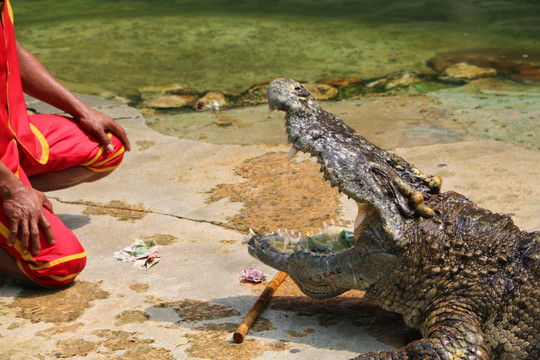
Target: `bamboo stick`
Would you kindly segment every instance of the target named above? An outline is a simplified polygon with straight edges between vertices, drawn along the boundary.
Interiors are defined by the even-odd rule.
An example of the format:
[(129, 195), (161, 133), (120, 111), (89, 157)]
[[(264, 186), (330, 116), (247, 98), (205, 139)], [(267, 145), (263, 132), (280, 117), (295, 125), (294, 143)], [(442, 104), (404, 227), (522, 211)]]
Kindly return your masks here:
[(259, 315), (262, 311), (276, 290), (283, 282), (286, 279), (287, 275), (285, 272), (279, 271), (270, 282), (254, 304), (251, 309), (242, 321), (234, 333), (233, 338), (236, 343), (242, 343), (249, 329), (255, 320)]

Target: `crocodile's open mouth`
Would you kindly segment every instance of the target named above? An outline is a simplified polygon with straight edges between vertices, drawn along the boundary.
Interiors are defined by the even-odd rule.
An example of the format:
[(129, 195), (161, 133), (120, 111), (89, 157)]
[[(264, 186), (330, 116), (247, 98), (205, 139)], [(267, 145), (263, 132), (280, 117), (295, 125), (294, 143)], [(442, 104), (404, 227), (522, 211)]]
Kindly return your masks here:
[(251, 231), (251, 237), (248, 241), (248, 249), (251, 255), (276, 268), (285, 271), (290, 268), (292, 262), (301, 260), (308, 269), (310, 261), (321, 262), (327, 262), (333, 257), (339, 254), (343, 255), (350, 251), (354, 251), (356, 240), (360, 238), (362, 233), (376, 229), (380, 231), (384, 226), (383, 216), (377, 211), (374, 206), (345, 186), (342, 180), (335, 174), (323, 152), (314, 151), (307, 147), (302, 145), (302, 140), (291, 134), (289, 125), (287, 128), (288, 141), (292, 145), (287, 158), (291, 162), (298, 152), (309, 153), (320, 165), (320, 170), (323, 175), (323, 181), (327, 181), (331, 187), (337, 187), (339, 192), (343, 192), (350, 198), (355, 200), (358, 210), (356, 218), (350, 227), (344, 226), (341, 222), (337, 224), (333, 221), (328, 224), (324, 223), (322, 227), (314, 234), (277, 229), (273, 234), (259, 235)]
[[(321, 298), (336, 296), (350, 289), (366, 289), (377, 280), (374, 274), (377, 266), (373, 266), (373, 274), (369, 269), (361, 271), (352, 271), (359, 268), (358, 263), (363, 263), (360, 267), (370, 264), (381, 264), (389, 268), (393, 258), (387, 255), (375, 246), (364, 246), (355, 247), (358, 241), (365, 241), (364, 232), (377, 232), (384, 227), (381, 219), (370, 204), (357, 202), (358, 208), (358, 214), (353, 226), (349, 227), (334, 223), (326, 224), (314, 234), (297, 232), (289, 230), (278, 230), (271, 234), (265, 235), (259, 235), (252, 232), (251, 237), (248, 241), (248, 250), (250, 254), (264, 263), (277, 269), (288, 273), (304, 293), (312, 297)], [(326, 174), (324, 167), (320, 169)], [(330, 180), (330, 184), (337, 185)]]
[[(285, 253), (289, 253), (297, 251), (307, 250), (319, 254), (329, 254), (344, 251), (354, 246), (354, 237), (353, 232), (343, 226), (331, 225), (329, 226), (325, 224), (317, 233), (312, 235), (308, 233), (303, 236), (301, 232), (296, 233), (293, 231), (283, 230), (278, 230), (269, 236), (273, 239), (267, 242), (276, 250)], [(254, 236), (253, 241), (250, 245), (257, 247), (260, 245), (258, 238)]]
[[(329, 224), (325, 223), (317, 232), (313, 234), (285, 229), (286, 230), (277, 229), (274, 233), (263, 236), (251, 232), (252, 237), (248, 242), (250, 253), (255, 256), (264, 250), (259, 248), (264, 242), (265, 253), (271, 252), (275, 258), (283, 256), (286, 257), (294, 253), (302, 252), (305, 254), (310, 254), (323, 257), (333, 255), (344, 252), (353, 248), (356, 240), (370, 221), (372, 226), (383, 226), (378, 220), (379, 216), (375, 216), (375, 211), (371, 205), (357, 201), (358, 212), (352, 227), (345, 227), (341, 221), (338, 225), (332, 220)], [(331, 186), (338, 187), (339, 191), (343, 191), (338, 182), (327, 169), (324, 163), (324, 159), (315, 154), (311, 154), (322, 165), (320, 170), (323, 174), (323, 181), (328, 181)], [(294, 156), (300, 150), (293, 144), (288, 156), (288, 160), (292, 160)], [(308, 152), (301, 149), (300, 151)]]

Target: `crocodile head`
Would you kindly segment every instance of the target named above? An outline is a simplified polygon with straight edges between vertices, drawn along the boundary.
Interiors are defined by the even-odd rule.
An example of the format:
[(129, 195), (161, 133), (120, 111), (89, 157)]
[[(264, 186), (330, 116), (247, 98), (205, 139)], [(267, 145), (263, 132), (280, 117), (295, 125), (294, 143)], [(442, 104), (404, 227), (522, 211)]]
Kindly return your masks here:
[(406, 230), (417, 216), (432, 217), (435, 212), (423, 203), (425, 198), (439, 191), (441, 183), (440, 177), (428, 177), (401, 158), (382, 149), (371, 143), (345, 124), (338, 116), (324, 111), (305, 86), (291, 79), (276, 79), (270, 83), (268, 91), (268, 102), (271, 109), (285, 111), (286, 129), (289, 141), (292, 145), (289, 158), (299, 151), (311, 154), (321, 165), (322, 177), (358, 203), (358, 214), (351, 230), (332, 225), (311, 236), (306, 236), (278, 231), (269, 235), (255, 235), (247, 242), (250, 254), (270, 266), (287, 273), (307, 295), (315, 297), (332, 297), (350, 289), (367, 290), (388, 272), (399, 255), (407, 246)]

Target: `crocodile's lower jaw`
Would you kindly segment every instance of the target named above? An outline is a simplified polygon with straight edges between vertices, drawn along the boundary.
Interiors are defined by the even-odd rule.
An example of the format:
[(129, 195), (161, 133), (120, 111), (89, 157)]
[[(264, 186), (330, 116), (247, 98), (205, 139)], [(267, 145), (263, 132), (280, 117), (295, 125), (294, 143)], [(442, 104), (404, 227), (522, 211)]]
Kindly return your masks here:
[[(349, 246), (343, 241), (341, 243), (339, 238), (340, 234), (349, 235), (349, 239), (352, 239), (352, 231), (342, 226), (325, 224), (316, 234), (306, 233), (304, 237), (301, 232), (297, 232), (286, 230), (278, 230), (272, 234), (264, 237), (269, 240), (265, 240), (274, 250), (285, 254), (307, 250), (317, 254), (326, 255), (343, 251), (352, 246), (354, 242), (350, 241)], [(260, 241), (255, 238), (253, 244), (256, 249), (260, 246)]]

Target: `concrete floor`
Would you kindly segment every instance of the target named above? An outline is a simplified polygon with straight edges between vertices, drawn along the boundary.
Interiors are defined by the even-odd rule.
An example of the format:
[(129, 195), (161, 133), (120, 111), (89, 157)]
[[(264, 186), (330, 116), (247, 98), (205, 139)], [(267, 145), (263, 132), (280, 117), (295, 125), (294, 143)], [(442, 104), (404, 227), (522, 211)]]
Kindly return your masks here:
[[(116, 118), (127, 130), (133, 146), (120, 169), (102, 181), (48, 194), (57, 213), (77, 235), (89, 254), (87, 267), (72, 287), (58, 291), (26, 289), (7, 279), (0, 279), (0, 359), (309, 359), (348, 359), (361, 352), (388, 349), (404, 345), (418, 334), (404, 326), (400, 318), (363, 301), (359, 292), (351, 292), (330, 300), (315, 300), (303, 296), (292, 282), (286, 280), (242, 344), (231, 343), (231, 335), (265, 286), (240, 282), (241, 269), (252, 266), (262, 270), (271, 278), (276, 272), (249, 257), (243, 238), (249, 227), (263, 231), (279, 221), (279, 226), (303, 230), (304, 224), (315, 226), (330, 218), (346, 221), (354, 220), (355, 206), (331, 189), (323, 190), (318, 167), (304, 156), (287, 163), (281, 113), (266, 114), (266, 106), (220, 111), (220, 115), (245, 125), (226, 130), (239, 137), (252, 135), (259, 140), (243, 145), (217, 141), (186, 140), (163, 135), (146, 127), (143, 117), (134, 108), (98, 98), (83, 96), (87, 102)], [(435, 93), (424, 96), (400, 96), (360, 98), (324, 105), (329, 110), (340, 115), (367, 138), (394, 151), (426, 172), (443, 176), (443, 190), (456, 190), (491, 211), (510, 213), (522, 230), (540, 230), (540, 157), (538, 137), (539, 110), (533, 96), (490, 93), (492, 102), (514, 101), (496, 109), (486, 104), (486, 99), (462, 95)], [(161, 262), (144, 271), (115, 259), (112, 253), (142, 238), (153, 238), (160, 246)], [(29, 106), (39, 112), (54, 111), (46, 106), (29, 99)], [(495, 122), (497, 134), (490, 135)]]

